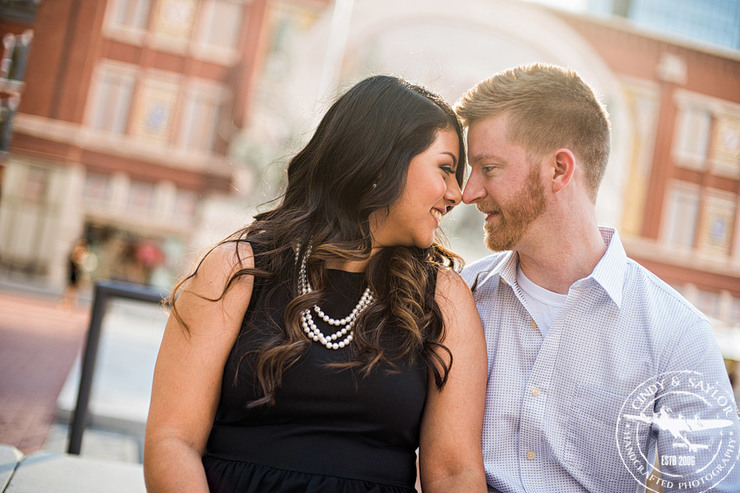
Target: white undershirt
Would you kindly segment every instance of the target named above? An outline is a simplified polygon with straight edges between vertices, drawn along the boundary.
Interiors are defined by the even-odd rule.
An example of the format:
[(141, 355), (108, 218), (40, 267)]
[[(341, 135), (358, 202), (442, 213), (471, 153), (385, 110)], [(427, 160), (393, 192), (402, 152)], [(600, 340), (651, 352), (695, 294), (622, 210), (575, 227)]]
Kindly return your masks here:
[(516, 280), (523, 294), (531, 315), (541, 332), (544, 339), (553, 321), (564, 304), (568, 294), (561, 294), (545, 289), (528, 279), (522, 270), (518, 265)]

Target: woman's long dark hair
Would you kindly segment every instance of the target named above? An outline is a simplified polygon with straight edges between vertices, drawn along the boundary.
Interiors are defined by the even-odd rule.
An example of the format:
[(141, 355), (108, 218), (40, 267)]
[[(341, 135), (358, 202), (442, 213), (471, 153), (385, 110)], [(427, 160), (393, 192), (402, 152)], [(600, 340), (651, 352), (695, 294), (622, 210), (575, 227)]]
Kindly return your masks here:
[[(404, 191), (410, 160), (431, 146), (440, 130), (454, 130), (458, 136), (460, 154), (455, 178), (462, 187), (465, 158), (461, 126), (450, 106), (432, 92), (393, 76), (373, 76), (358, 83), (336, 100), (321, 121), (311, 140), (289, 163), (287, 188), (278, 207), (255, 216), (255, 221), (219, 244), (234, 243), (238, 253), (240, 242), (249, 242), (254, 250), (257, 268), (240, 270), (231, 277), (221, 296), (242, 276), (253, 275), (264, 291), (260, 299), (261, 306), (249, 305), (263, 314), (276, 292), (287, 289), (292, 297), (285, 310), (284, 329), (276, 322), (274, 331), (261, 346), (249, 350), (256, 353), (255, 372), (263, 396), (249, 405), (272, 403), (285, 371), (298, 360), (310, 344), (299, 324), (300, 311), (320, 302), (326, 283), (326, 260), (367, 260), (371, 252), (370, 214), (377, 210), (386, 210)], [(434, 298), (433, 281), (440, 266), (461, 266), (462, 260), (435, 241), (431, 248), (389, 247), (372, 256), (366, 268), (366, 277), (377, 299), (361, 316), (354, 330), (350, 362), (339, 366), (359, 367), (369, 373), (380, 361), (392, 365), (403, 359), (411, 362), (418, 357), (423, 357), (440, 390), (444, 385), (452, 364), (452, 353), (444, 346), (445, 330), (442, 314)], [(297, 284), (296, 248), (312, 244), (307, 270), (314, 292), (299, 296)], [(187, 328), (177, 311), (175, 296), (183, 283), (197, 273), (197, 268), (173, 290), (171, 305), (173, 314)], [(392, 355), (381, 344), (381, 339), (388, 336), (399, 342)]]

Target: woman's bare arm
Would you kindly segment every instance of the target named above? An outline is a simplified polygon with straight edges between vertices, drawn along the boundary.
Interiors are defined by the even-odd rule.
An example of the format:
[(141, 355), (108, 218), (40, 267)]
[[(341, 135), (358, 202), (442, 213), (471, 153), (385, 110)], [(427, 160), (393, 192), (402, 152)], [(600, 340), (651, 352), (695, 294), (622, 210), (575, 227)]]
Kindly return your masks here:
[(219, 399), (224, 366), (237, 336), (252, 293), (253, 276), (241, 277), (229, 291), (217, 302), (201, 298), (218, 298), (229, 279), (237, 270), (254, 266), (251, 247), (245, 243), (240, 244), (237, 258), (235, 243), (227, 243), (211, 251), (202, 262), (196, 275), (184, 284), (176, 303), (180, 315), (187, 325), (187, 329), (172, 315), (167, 322), (155, 369), (151, 402), (146, 430), (144, 458), (144, 470), (147, 489), (150, 493), (169, 492), (209, 492), (201, 459), (212, 425)]
[(424, 493), (487, 492), (481, 446), (481, 435), (484, 409), (487, 366), (485, 341), (479, 316), (469, 288), (463, 279), (453, 271), (441, 270), (438, 277), (436, 298), (444, 317), (447, 338), (442, 342), (453, 353), (453, 364), (446, 384), (440, 392), (431, 377), (429, 390), (422, 423), (419, 456), (422, 489)]

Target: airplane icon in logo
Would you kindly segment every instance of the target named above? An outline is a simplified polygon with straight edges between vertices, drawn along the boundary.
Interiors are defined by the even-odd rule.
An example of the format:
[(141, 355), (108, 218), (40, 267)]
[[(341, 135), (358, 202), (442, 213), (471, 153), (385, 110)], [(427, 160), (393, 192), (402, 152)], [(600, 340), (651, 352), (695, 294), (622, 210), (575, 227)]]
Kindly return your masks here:
[(662, 429), (671, 433), (675, 439), (673, 445), (676, 448), (687, 448), (692, 452), (696, 452), (701, 449), (707, 450), (709, 445), (691, 443), (686, 436), (687, 432), (701, 431), (728, 427), (734, 424), (732, 420), (724, 419), (713, 419), (685, 418), (680, 414), (676, 417), (671, 416), (669, 409), (661, 408), (658, 413), (651, 416), (646, 416), (643, 412), (638, 415), (623, 415), (625, 419), (656, 425)]

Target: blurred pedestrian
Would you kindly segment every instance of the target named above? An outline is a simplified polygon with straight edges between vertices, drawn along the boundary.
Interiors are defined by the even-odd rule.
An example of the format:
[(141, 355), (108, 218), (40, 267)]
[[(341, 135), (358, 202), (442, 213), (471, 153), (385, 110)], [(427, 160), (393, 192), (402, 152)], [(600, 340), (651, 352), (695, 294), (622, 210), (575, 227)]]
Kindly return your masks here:
[(144, 459), (145, 481), (150, 492), (363, 492), (398, 493), (415, 491), (417, 447), (423, 492), (485, 492), (480, 442), (485, 380), (485, 356), (482, 329), (468, 286), (452, 268), (460, 259), (437, 242), (435, 232), (443, 216), (460, 202), (465, 159), (461, 128), (451, 108), (436, 95), (395, 77), (377, 76), (361, 81), (336, 101), (323, 118), (311, 140), (289, 163), (287, 188), (279, 206), (257, 215), (254, 222), (210, 250), (173, 294), (172, 305), (155, 372)]
[(68, 255), (67, 263), (68, 271), (67, 284), (63, 296), (63, 308), (68, 310), (77, 305), (80, 285), (83, 280), (86, 262), (89, 254), (88, 245), (88, 241), (84, 238), (79, 238)]

